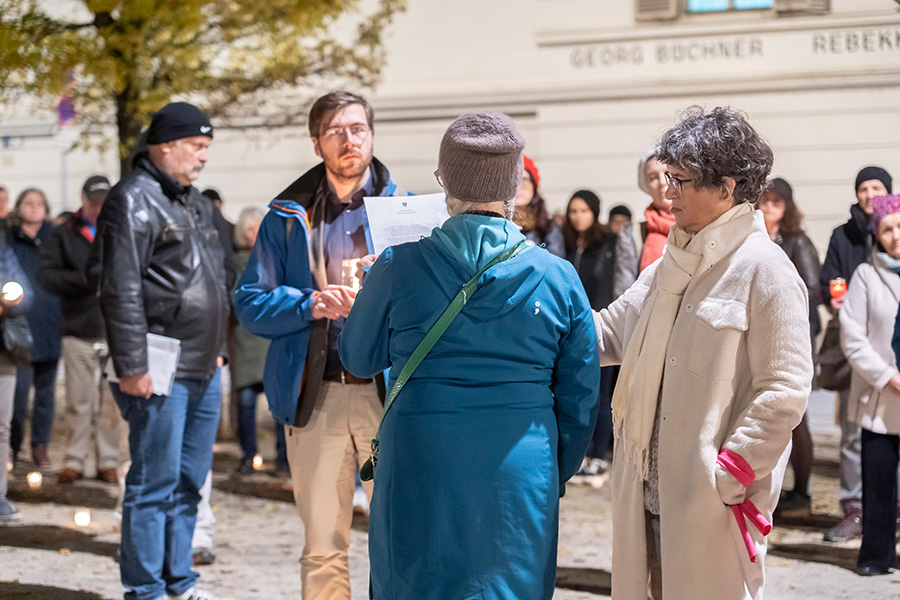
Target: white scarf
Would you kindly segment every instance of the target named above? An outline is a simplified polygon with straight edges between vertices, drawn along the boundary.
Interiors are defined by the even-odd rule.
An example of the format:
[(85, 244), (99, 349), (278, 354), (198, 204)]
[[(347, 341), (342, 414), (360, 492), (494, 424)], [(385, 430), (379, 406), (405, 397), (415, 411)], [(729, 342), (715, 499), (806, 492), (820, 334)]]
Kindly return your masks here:
[(650, 446), (668, 344), (684, 293), (702, 261), (706, 235), (709, 231), (753, 210), (749, 204), (743, 202), (730, 209), (695, 236), (675, 226), (670, 230), (667, 245), (632, 335), (625, 350), (619, 377), (612, 400), (613, 423), (618, 443), (624, 444), (625, 455), (640, 467), (643, 480), (648, 477)]

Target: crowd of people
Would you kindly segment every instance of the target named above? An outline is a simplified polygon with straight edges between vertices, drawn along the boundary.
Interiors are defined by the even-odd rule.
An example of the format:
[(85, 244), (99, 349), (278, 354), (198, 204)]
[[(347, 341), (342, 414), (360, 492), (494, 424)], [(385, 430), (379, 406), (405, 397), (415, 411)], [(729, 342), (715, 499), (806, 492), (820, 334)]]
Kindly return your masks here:
[[(436, 183), (444, 190), (449, 219), (427, 237), (373, 254), (364, 197), (409, 195), (374, 155), (375, 125), (372, 107), (362, 96), (337, 90), (317, 99), (307, 118), (314, 151), (322, 160), (262, 207), (245, 208), (234, 225), (222, 217), (220, 192), (195, 188), (213, 141), (213, 125), (200, 108), (178, 101), (154, 113), (128, 173), (116, 184), (99, 174), (84, 181), (80, 208), (53, 225), (47, 196), (37, 187), (22, 191), (7, 214), (8, 190), (0, 185), (0, 325), (0, 454), (0, 523), (21, 518), (6, 496), (7, 470), (21, 455), (30, 398), (30, 461), (48, 470), (58, 361), (65, 370), (65, 458), (55, 481), (68, 486), (89, 475), (113, 485), (122, 479), (120, 573), (128, 600), (213, 600), (192, 567), (212, 562), (211, 467), (222, 405), (222, 369), (230, 373), (230, 411), (241, 448), (238, 475), (253, 473), (257, 454), (257, 402), (263, 393), (275, 423), (275, 471), (289, 478), (304, 530), (300, 586), (305, 600), (350, 599), (348, 546), (354, 505), (369, 509), (370, 598), (550, 598), (555, 584), (559, 502), (568, 481), (613, 487), (613, 598), (762, 598), (766, 539), (772, 518), (809, 516), (813, 443), (804, 413), (813, 383), (838, 391), (841, 428), (841, 521), (823, 535), (831, 543), (862, 537), (858, 574), (885, 574), (896, 566), (900, 372), (900, 203), (887, 170), (870, 165), (858, 171), (848, 223), (835, 228), (822, 265), (788, 180), (772, 176), (773, 151), (743, 115), (733, 109), (691, 109), (637, 160), (637, 187), (650, 197), (636, 232), (627, 206), (612, 206), (604, 223), (601, 197), (590, 188), (572, 192), (564, 212), (553, 216), (540, 192), (541, 175), (511, 117), (497, 113), (463, 114), (448, 127), (437, 150)], [(175, 350), (169, 381), (160, 376), (160, 342)], [(831, 317), (822, 342), (823, 365), (815, 382), (814, 365), (823, 328), (819, 308)], [(781, 491), (788, 464), (793, 472), (793, 489)]]

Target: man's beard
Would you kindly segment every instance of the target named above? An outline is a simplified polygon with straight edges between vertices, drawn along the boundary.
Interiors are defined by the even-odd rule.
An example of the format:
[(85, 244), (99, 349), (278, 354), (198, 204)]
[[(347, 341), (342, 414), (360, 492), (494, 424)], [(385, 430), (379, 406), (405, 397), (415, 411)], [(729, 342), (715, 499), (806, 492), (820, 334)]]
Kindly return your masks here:
[[(344, 181), (355, 181), (361, 177), (369, 167), (371, 157), (367, 158), (358, 152), (347, 152), (338, 157), (337, 161), (333, 162), (329, 160), (325, 160), (325, 164), (326, 168), (336, 179)], [(360, 163), (352, 165), (345, 165), (341, 163), (341, 159), (348, 154), (355, 154), (360, 156)]]

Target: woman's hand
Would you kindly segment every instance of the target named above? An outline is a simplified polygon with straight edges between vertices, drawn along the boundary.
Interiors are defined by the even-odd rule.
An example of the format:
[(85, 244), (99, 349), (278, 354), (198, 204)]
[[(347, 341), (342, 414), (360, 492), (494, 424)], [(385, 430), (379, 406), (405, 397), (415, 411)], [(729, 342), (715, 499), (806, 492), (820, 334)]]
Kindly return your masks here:
[(831, 307), (835, 315), (839, 311), (842, 306), (844, 301), (844, 297), (836, 298), (832, 297), (831, 302)]
[(896, 395), (900, 396), (900, 373), (895, 373), (893, 377), (889, 381), (885, 387), (884, 390), (892, 393)]
[(355, 274), (357, 278), (361, 281), (369, 268), (374, 264), (378, 256), (374, 254), (370, 254), (363, 257), (358, 261), (357, 265), (357, 269)]

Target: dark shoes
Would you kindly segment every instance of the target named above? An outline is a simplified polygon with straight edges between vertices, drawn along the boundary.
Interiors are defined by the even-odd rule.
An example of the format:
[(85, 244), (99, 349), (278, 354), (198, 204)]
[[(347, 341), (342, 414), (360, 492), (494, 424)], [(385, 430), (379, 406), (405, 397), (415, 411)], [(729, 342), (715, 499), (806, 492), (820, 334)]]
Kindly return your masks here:
[(116, 468), (109, 468), (107, 469), (102, 469), (98, 471), (96, 478), (99, 481), (110, 484), (118, 484), (118, 473)]
[(837, 525), (824, 534), (824, 541), (829, 542), (844, 542), (859, 538), (862, 534), (861, 524), (862, 508), (860, 503), (854, 502), (848, 502), (844, 508), (844, 515)]
[(858, 566), (857, 571), (858, 575), (863, 576), (872, 576), (889, 574), (893, 571), (889, 568), (884, 568), (872, 566)]
[(236, 471), (237, 474), (242, 475), (248, 475), (252, 474), (256, 471), (253, 466), (253, 458), (243, 458), (240, 463)]
[(72, 468), (65, 468), (59, 474), (57, 478), (57, 485), (68, 485), (73, 483), (83, 478), (83, 474), (79, 472)]
[(789, 518), (808, 518), (811, 513), (811, 501), (810, 496), (794, 489), (782, 494), (774, 513), (776, 517)]
[(32, 447), (32, 461), (35, 466), (39, 468), (48, 468), (52, 465), (48, 455), (47, 445), (43, 444), (39, 444)]
[(214, 564), (216, 558), (215, 554), (209, 549), (205, 547), (192, 548), (193, 566), (202, 566)]

